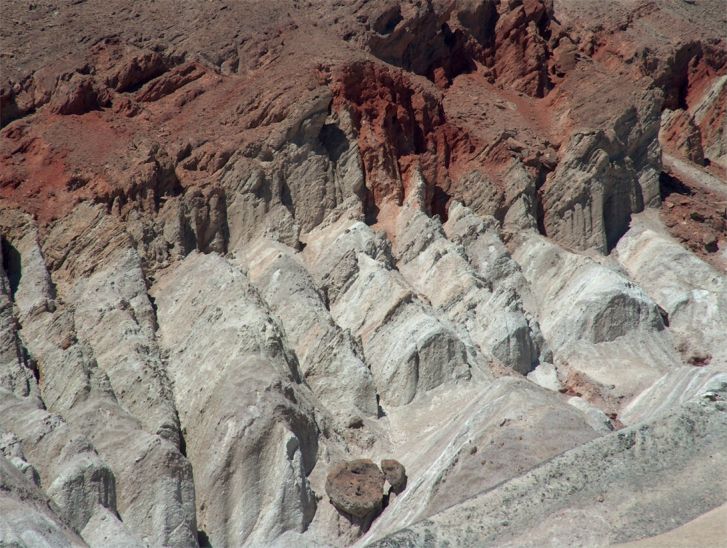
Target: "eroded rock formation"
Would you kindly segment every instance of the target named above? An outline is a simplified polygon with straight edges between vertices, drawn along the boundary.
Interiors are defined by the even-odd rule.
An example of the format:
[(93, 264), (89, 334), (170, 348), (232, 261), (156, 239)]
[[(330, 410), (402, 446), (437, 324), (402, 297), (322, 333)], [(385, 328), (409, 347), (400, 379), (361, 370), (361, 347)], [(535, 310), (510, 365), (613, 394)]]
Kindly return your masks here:
[(40, 2), (5, 1), (0, 30), (0, 546), (251, 546), (606, 545), (655, 536), (680, 526), (685, 536), (727, 501), (723, 470), (727, 446), (727, 72), (724, 5), (719, 1), (482, 0), (200, 2), (101, 0)]

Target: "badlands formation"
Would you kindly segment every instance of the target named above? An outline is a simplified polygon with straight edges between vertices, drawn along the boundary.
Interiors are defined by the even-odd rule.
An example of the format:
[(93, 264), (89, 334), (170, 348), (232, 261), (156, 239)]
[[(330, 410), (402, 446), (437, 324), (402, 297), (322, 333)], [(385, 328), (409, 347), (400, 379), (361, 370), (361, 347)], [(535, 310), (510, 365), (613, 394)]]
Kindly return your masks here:
[(727, 16), (724, 0), (276, 0), (256, 1), (4, 0), (0, 20), (0, 235), (0, 545), (17, 547), (460, 546), (726, 546), (727, 526)]

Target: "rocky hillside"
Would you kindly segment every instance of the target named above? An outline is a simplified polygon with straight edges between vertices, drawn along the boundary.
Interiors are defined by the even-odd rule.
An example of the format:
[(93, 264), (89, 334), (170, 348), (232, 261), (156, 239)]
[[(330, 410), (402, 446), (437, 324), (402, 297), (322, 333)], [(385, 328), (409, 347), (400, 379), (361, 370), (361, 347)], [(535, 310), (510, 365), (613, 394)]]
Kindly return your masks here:
[(723, 0), (277, 0), (255, 1), (4, 0), (0, 28), (0, 545), (13, 547), (488, 546), (722, 545), (727, 535), (727, 126), (727, 17)]

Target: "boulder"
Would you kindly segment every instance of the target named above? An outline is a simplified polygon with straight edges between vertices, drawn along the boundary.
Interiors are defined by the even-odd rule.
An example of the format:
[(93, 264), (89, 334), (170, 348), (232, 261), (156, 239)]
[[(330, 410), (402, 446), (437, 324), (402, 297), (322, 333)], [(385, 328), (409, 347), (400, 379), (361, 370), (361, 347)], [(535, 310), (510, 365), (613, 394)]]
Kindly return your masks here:
[(382, 508), (385, 475), (370, 459), (359, 459), (339, 464), (332, 468), (328, 475), (326, 483), (326, 491), (333, 505), (341, 512), (363, 520), (374, 517), (379, 514)]
[(381, 469), (383, 472), (386, 479), (391, 486), (393, 492), (398, 494), (406, 488), (407, 478), (405, 467), (395, 459), (385, 459), (381, 461)]

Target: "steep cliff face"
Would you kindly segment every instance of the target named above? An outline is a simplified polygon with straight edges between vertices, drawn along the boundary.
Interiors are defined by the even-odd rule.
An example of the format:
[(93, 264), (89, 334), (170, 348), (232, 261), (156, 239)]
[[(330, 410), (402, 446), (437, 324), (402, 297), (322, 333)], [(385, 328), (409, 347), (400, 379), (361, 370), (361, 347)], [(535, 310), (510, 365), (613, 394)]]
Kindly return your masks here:
[[(266, 2), (35, 2), (7, 1), (0, 23), (0, 257), (0, 544), (71, 546), (403, 545), (610, 544), (657, 535), (727, 502), (718, 455), (726, 454), (727, 318), (727, 21), (720, 1), (483, 0)], [(366, 462), (367, 484), (352, 471), (358, 467), (345, 461)], [(399, 478), (380, 485), (394, 458)]]

